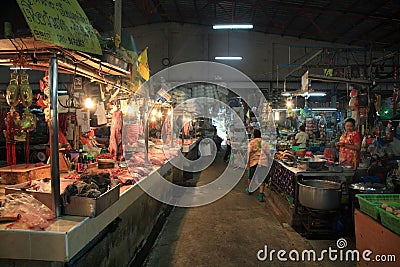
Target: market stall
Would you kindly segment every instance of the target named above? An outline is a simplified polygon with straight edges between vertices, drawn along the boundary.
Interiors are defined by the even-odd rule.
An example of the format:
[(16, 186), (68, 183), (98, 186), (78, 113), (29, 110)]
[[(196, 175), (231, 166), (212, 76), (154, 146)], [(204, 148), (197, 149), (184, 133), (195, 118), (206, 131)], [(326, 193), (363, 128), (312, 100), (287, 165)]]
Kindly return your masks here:
[[(354, 170), (348, 169), (344, 169), (337, 171), (332, 171), (325, 167), (318, 170), (310, 170), (303, 166), (295, 167), (290, 163), (286, 163), (282, 161), (274, 160), (270, 173), (272, 183), (273, 183), (289, 196), (293, 198), (295, 197), (295, 191), (297, 182), (300, 177), (304, 179), (318, 179), (323, 178), (327, 180), (333, 180), (350, 184), (354, 175)], [(293, 166), (286, 165), (288, 164)]]
[[(118, 236), (125, 235), (124, 241), (106, 238), (103, 242), (102, 247), (115, 247), (108, 252), (111, 256), (108, 260), (112, 262), (118, 259), (121, 262), (126, 262), (130, 260), (131, 254), (126, 252), (125, 242), (129, 239), (133, 240), (129, 244), (129, 248), (132, 252), (137, 251), (140, 247), (140, 242), (147, 237), (154, 224), (154, 220), (160, 215), (162, 204), (153, 199), (147, 195), (136, 185), (121, 187), (122, 192), (119, 196), (119, 200), (106, 209), (100, 214), (93, 218), (88, 217), (70, 216), (63, 216), (54, 220), (44, 231), (39, 231), (23, 229), (8, 229), (9, 222), (1, 224), (0, 235), (3, 241), (1, 244), (0, 261), (3, 267), (14, 262), (21, 262), (22, 260), (26, 263), (37, 261), (41, 262), (41, 266), (58, 264), (63, 267), (65, 262), (73, 262), (79, 260), (81, 252), (94, 253), (89, 251), (92, 241), (98, 239), (103, 239), (106, 233), (110, 234), (109, 229), (111, 224), (115, 224), (115, 232), (112, 236)], [(166, 165), (157, 171), (157, 172), (172, 180), (171, 166)], [(142, 205), (146, 206), (146, 213), (138, 214), (137, 210), (142, 210)], [(147, 178), (151, 180), (151, 172)]]
[[(169, 135), (162, 141), (160, 127), (169, 123), (164, 119), (172, 112), (169, 102), (159, 105), (157, 114), (146, 123), (146, 116), (151, 113), (147, 106), (154, 104), (144, 93), (135, 94), (140, 83), (149, 79), (146, 48), (136, 59), (135, 52), (130, 46), (120, 47), (118, 43), (110, 43), (109, 39), (95, 36), (83, 44), (64, 44), (73, 39), (63, 36), (70, 33), (60, 32), (54, 37), (52, 29), (40, 28), (41, 32), (50, 32), (46, 40), (31, 37), (1, 40), (0, 62), (2, 66), (17, 68), (11, 74), (6, 99), (9, 106), (6, 134), (8, 166), (1, 173), (5, 193), (2, 197), (0, 237), (3, 241), (1, 245), (0, 260), (2, 266), (30, 264), (61, 266), (81, 261), (83, 265), (93, 265), (93, 260), (80, 258), (83, 253), (99, 258), (99, 250), (93, 250), (94, 246), (107, 248), (101, 258), (107, 261), (106, 265), (126, 265), (139, 250), (162, 214), (166, 211), (167, 206), (145, 194), (138, 184), (152, 180), (153, 175), (161, 175), (170, 182), (178, 171), (166, 161), (174, 157), (180, 148)], [(32, 107), (43, 112), (43, 123), (49, 130), (43, 163), (16, 165), (16, 142), (30, 141), (29, 132), (33, 130), (30, 111)], [(82, 17), (80, 32), (84, 29), (90, 33), (94, 32), (80, 8), (70, 6)], [(93, 132), (100, 127), (108, 128), (109, 135), (104, 132), (99, 135), (107, 140), (107, 145), (98, 143)], [(31, 89), (27, 78), (30, 71), (25, 68), (41, 72), (30, 77)], [(30, 7), (41, 11), (49, 7), (35, 6)], [(61, 166), (59, 159), (65, 157), (65, 166)], [(20, 112), (20, 103), (25, 107), (24, 112)], [(38, 32), (36, 25), (29, 25)], [(98, 39), (104, 43), (98, 47)], [(25, 151), (29, 161), (29, 150)], [(58, 3), (68, 5), (72, 3)]]

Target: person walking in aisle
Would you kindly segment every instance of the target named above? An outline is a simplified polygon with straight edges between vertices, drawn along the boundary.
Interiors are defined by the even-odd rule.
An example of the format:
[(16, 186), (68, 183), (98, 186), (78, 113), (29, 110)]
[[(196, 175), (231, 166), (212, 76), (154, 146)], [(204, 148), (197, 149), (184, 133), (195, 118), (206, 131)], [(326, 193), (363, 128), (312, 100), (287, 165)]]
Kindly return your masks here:
[(307, 142), (309, 138), (308, 134), (305, 131), (305, 126), (303, 125), (302, 124), (299, 128), (300, 131), (296, 134), (295, 139), (295, 144), (299, 146), (300, 149), (305, 149), (307, 145)]
[[(246, 193), (250, 195), (251, 193), (249, 187), (252, 180), (258, 167), (261, 171), (258, 173), (267, 173), (265, 168), (266, 168), (268, 162), (267, 155), (269, 155), (269, 148), (267, 144), (262, 140), (261, 135), (261, 131), (258, 129), (254, 129), (253, 136), (255, 137), (248, 143), (248, 165), (249, 171), (248, 186), (246, 189)], [(256, 180), (263, 180), (262, 184), (260, 185), (259, 190), (258, 200), (263, 203), (264, 199), (264, 190), (265, 184), (268, 179), (267, 174), (266, 177)]]
[(231, 155), (231, 143), (230, 136), (228, 132), (226, 132), (227, 139), (226, 142), (226, 151), (224, 156), (224, 160), (225, 162), (229, 162)]

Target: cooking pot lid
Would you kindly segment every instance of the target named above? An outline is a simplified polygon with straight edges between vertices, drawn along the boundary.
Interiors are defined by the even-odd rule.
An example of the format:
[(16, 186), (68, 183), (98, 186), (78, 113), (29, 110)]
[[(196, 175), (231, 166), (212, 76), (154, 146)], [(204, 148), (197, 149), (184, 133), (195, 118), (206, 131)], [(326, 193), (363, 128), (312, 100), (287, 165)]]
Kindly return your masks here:
[(386, 190), (386, 189), (385, 185), (378, 183), (361, 182), (359, 183), (355, 183), (350, 185), (349, 188), (356, 190), (365, 191), (379, 191)]

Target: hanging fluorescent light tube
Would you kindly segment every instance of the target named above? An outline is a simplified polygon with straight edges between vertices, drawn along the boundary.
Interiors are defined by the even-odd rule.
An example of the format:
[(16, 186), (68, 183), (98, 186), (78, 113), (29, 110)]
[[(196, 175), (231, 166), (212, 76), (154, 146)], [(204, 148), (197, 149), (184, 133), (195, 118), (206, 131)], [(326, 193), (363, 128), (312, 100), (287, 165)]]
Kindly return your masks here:
[(335, 108), (325, 107), (321, 107), (323, 108), (310, 108), (314, 111), (337, 111), (337, 109)]
[[(289, 109), (285, 108), (275, 108), (277, 109), (273, 109), (271, 110), (275, 112), (278, 111), (286, 111)], [(293, 108), (292, 111), (298, 111), (301, 109), (297, 108)]]
[(288, 92), (282, 92), (282, 94), (280, 95), (285, 96), (289, 96), (292, 94)]
[(10, 70), (31, 70), (31, 68), (25, 67), (10, 67)]
[(326, 93), (324, 92), (304, 92), (306, 93), (302, 94), (303, 97), (307, 97), (307, 98), (311, 96), (326, 96)]
[(213, 25), (213, 28), (214, 30), (219, 29), (253, 29), (253, 25), (251, 24), (223, 24), (219, 25)]
[(242, 60), (242, 57), (240, 56), (217, 56), (216, 55), (215, 60)]
[[(311, 108), (312, 111), (337, 111), (337, 108), (325, 107), (322, 107), (318, 108)], [(272, 109), (272, 111), (287, 111), (287, 108), (275, 108), (277, 109)], [(301, 109), (297, 108), (293, 108), (292, 111), (298, 111)]]

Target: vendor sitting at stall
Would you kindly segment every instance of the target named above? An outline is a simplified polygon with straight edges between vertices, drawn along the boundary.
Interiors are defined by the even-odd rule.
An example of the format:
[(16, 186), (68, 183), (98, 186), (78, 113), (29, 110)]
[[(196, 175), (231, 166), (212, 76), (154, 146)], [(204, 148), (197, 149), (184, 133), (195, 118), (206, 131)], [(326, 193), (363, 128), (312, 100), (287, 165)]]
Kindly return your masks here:
[(343, 166), (347, 166), (356, 169), (358, 166), (360, 160), (361, 140), (362, 140), (361, 135), (358, 131), (355, 130), (355, 125), (356, 123), (354, 119), (348, 118), (345, 122), (345, 132), (340, 136), (340, 141), (335, 144), (340, 149), (339, 158), (339, 163)]
[(300, 149), (305, 149), (307, 145), (307, 142), (309, 138), (308, 134), (305, 131), (305, 126), (303, 125), (302, 124), (299, 128), (300, 131), (296, 134), (295, 139), (295, 145), (299, 146)]

